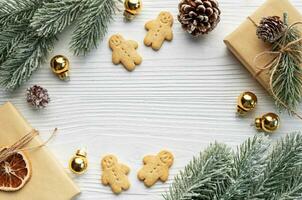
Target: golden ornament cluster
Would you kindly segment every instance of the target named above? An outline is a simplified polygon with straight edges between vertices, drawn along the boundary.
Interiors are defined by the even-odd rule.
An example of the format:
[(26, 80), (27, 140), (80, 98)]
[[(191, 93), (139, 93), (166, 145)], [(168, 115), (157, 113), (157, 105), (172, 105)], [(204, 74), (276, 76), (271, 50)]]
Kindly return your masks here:
[[(280, 124), (280, 119), (278, 115), (270, 112), (265, 114), (260, 117), (255, 118), (255, 120), (254, 124), (257, 130), (260, 130), (269, 133), (271, 133), (275, 131), (279, 128)], [(249, 112), (255, 109), (256, 106), (258, 101), (257, 97), (254, 93), (249, 91), (244, 91), (246, 92), (241, 93), (237, 100), (237, 112), (240, 116), (244, 116), (245, 115)]]

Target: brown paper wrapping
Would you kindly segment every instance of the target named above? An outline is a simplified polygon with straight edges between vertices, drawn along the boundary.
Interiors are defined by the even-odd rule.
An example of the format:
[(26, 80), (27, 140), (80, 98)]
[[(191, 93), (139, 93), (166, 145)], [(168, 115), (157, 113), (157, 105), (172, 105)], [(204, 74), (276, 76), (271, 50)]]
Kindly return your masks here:
[[(70, 200), (81, 192), (78, 187), (73, 182), (48, 149), (47, 147), (41, 147), (41, 148), (27, 152), (29, 158), (32, 165), (32, 176), (28, 183), (20, 190), (16, 192), (4, 192), (0, 191), (0, 199), (3, 200)], [(23, 136), (31, 131), (32, 128), (25, 120), (11, 103), (7, 103), (0, 107), (0, 146), (5, 146), (13, 144)], [(42, 144), (42, 142), (37, 135), (27, 146), (36, 146)]]
[[(256, 67), (254, 60), (256, 56), (260, 53), (264, 51), (271, 50), (271, 46), (265, 43), (256, 36), (256, 26), (247, 18), (236, 30), (226, 37), (224, 41), (228, 48), (246, 68), (259, 82), (266, 90), (270, 91), (269, 80), (269, 74), (265, 71), (257, 76), (256, 77), (256, 73), (260, 70)], [(289, 17), (289, 24), (302, 20), (302, 17), (298, 10), (287, 0), (267, 0), (264, 4), (255, 11), (250, 17), (254, 21), (258, 24), (263, 17), (276, 15), (282, 18), (284, 12), (287, 12)], [(270, 62), (273, 58), (271, 55), (261, 56), (261, 59), (257, 60), (257, 66), (264, 66)]]

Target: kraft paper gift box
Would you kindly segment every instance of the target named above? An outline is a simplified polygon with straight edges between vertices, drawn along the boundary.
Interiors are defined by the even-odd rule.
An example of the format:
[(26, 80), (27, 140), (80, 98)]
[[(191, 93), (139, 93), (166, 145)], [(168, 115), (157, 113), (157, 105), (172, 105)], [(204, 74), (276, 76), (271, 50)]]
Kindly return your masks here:
[[(246, 20), (233, 32), (226, 37), (224, 41), (228, 48), (235, 56), (245, 67), (258, 81), (264, 88), (270, 92), (269, 79), (269, 74), (267, 70), (262, 72), (258, 75), (256, 75), (259, 71), (258, 66), (264, 66), (268, 64), (274, 57), (270, 55), (261, 56), (261, 59), (257, 59), (257, 65), (256, 67), (255, 57), (262, 52), (271, 50), (271, 45), (264, 42), (257, 37), (256, 32), (256, 27), (250, 19), (246, 18)], [(249, 16), (252, 20), (258, 24), (263, 17), (272, 16), (279, 16), (283, 19), (283, 13), (286, 12), (288, 13), (288, 19), (289, 25), (302, 20), (302, 17), (298, 10), (287, 0), (268, 0), (252, 14)]]
[[(70, 200), (81, 192), (74, 183), (46, 146), (40, 148), (26, 152), (31, 163), (32, 167), (32, 175), (29, 181), (21, 190), (14, 192), (6, 192), (0, 191), (0, 200)], [(11, 145), (28, 133), (33, 129), (11, 103), (7, 103), (0, 107), (0, 147)], [(26, 147), (37, 146), (43, 143), (37, 135)]]

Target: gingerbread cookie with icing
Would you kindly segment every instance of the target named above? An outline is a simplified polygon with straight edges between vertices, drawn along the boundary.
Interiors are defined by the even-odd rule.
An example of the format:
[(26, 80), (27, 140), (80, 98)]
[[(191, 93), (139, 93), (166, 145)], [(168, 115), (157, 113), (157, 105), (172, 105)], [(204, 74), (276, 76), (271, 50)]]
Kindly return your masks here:
[(144, 166), (142, 168), (138, 173), (138, 179), (142, 181), (144, 181), (144, 183), (147, 187), (151, 187), (152, 186), (159, 180), (163, 181), (164, 182), (168, 180), (169, 173), (169, 169), (172, 165), (174, 160), (174, 157), (172, 153), (168, 151), (164, 150), (155, 155), (156, 156), (150, 155), (146, 156), (143, 158), (143, 162)]
[(137, 65), (141, 64), (142, 60), (142, 57), (137, 53), (136, 49), (138, 48), (138, 44), (136, 41), (130, 40), (125, 40), (122, 35), (116, 34), (110, 37), (109, 41), (109, 45), (112, 50), (112, 62), (115, 64), (119, 64), (119, 63), (123, 64), (125, 68), (129, 71), (133, 71)]
[(113, 155), (108, 155), (103, 158), (101, 162), (102, 170), (102, 175), (101, 180), (103, 185), (109, 185), (114, 193), (117, 194), (121, 193), (124, 190), (128, 190), (130, 187), (130, 183), (128, 179), (127, 175), (130, 171), (129, 167), (123, 164), (118, 163), (118, 162), (117, 158)]
[(165, 40), (170, 41), (173, 39), (172, 24), (173, 26), (173, 17), (169, 12), (163, 11), (158, 15), (157, 19), (150, 21), (145, 24), (145, 28), (148, 32), (145, 37), (144, 42), (145, 46), (151, 46), (153, 50), (159, 50)]

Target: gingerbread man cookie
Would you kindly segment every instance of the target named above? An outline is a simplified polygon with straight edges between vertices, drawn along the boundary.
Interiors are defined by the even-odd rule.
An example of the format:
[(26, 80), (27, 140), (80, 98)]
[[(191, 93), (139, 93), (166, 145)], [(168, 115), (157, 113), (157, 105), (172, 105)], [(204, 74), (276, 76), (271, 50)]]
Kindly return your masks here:
[(109, 43), (109, 45), (113, 52), (112, 55), (112, 62), (115, 64), (119, 64), (119, 63), (123, 64), (125, 68), (129, 71), (133, 71), (137, 65), (141, 64), (142, 60), (142, 57), (137, 53), (136, 49), (138, 48), (138, 44), (136, 41), (130, 40), (125, 40), (121, 35), (117, 34), (110, 36)]
[(173, 24), (173, 16), (168, 12), (163, 11), (165, 12), (161, 12), (158, 16), (157, 19), (150, 21), (145, 24), (145, 27), (148, 32), (144, 40), (144, 44), (147, 46), (151, 46), (153, 50), (159, 50), (165, 40), (171, 41), (173, 38), (172, 26)]
[(144, 181), (144, 183), (147, 187), (151, 187), (153, 185), (159, 180), (163, 182), (167, 181), (168, 179), (169, 173), (169, 169), (172, 165), (174, 160), (173, 154), (168, 151), (163, 151), (159, 152), (156, 156), (153, 156), (149, 155), (144, 157), (143, 161), (144, 165), (142, 169), (138, 172), (138, 179), (142, 181)]
[(102, 170), (102, 176), (101, 180), (103, 185), (109, 185), (114, 193), (118, 194), (122, 192), (122, 190), (126, 190), (130, 188), (130, 184), (127, 175), (130, 171), (130, 169), (128, 166), (118, 163), (118, 162), (117, 158), (113, 155), (108, 155), (103, 158), (101, 162)]

